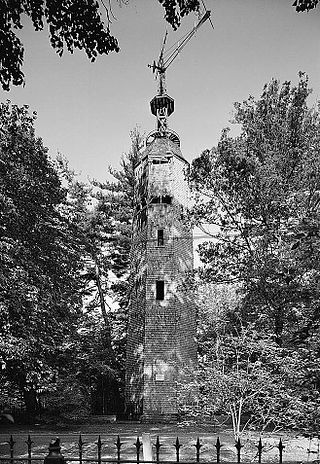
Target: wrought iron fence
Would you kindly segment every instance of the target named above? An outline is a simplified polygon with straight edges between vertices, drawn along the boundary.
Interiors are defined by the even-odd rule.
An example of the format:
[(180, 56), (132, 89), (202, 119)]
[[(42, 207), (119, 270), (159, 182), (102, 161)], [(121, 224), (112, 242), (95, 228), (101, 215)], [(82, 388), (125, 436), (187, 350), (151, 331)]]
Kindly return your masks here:
[[(172, 445), (175, 449), (175, 460), (167, 460), (161, 453), (162, 444), (158, 435), (154, 444), (148, 443), (153, 449), (154, 460), (144, 460), (143, 443), (138, 436), (136, 440), (133, 444), (135, 457), (134, 459), (127, 459), (121, 448), (123, 444), (119, 435), (114, 442), (114, 458), (108, 459), (102, 457), (102, 451), (103, 443), (99, 434), (96, 444), (96, 457), (84, 457), (84, 446), (85, 444), (80, 433), (78, 444), (78, 455), (67, 456), (63, 451), (63, 456), (66, 462), (76, 462), (80, 464), (89, 463), (96, 464), (111, 463), (118, 464), (133, 463), (137, 464), (141, 463), (172, 464), (192, 464), (202, 462), (214, 464), (215, 463), (236, 464), (248, 462), (243, 460), (242, 451), (244, 446), (239, 438), (234, 445), (236, 452), (236, 461), (222, 459), (221, 450), (224, 445), (217, 436), (211, 459), (204, 459), (201, 452), (202, 444), (199, 437), (193, 445), (194, 449), (194, 454), (192, 458), (188, 460), (181, 460), (180, 451), (182, 446), (181, 441), (178, 437)], [(7, 444), (9, 448), (7, 455), (0, 457), (0, 464), (32, 464), (41, 461), (42, 463), (47, 455), (39, 456), (33, 454), (33, 449), (34, 442), (29, 435), (25, 442), (26, 446), (26, 450), (25, 457), (15, 455), (15, 446), (16, 442), (11, 434)], [(257, 451), (254, 462), (262, 463), (268, 461), (263, 461), (264, 447), (261, 438), (255, 446)], [(280, 464), (284, 463), (283, 458), (283, 453), (285, 446), (280, 438), (277, 448), (278, 450), (277, 462)], [(302, 461), (294, 461), (297, 463), (302, 463)], [(315, 462), (320, 463), (317, 459)]]

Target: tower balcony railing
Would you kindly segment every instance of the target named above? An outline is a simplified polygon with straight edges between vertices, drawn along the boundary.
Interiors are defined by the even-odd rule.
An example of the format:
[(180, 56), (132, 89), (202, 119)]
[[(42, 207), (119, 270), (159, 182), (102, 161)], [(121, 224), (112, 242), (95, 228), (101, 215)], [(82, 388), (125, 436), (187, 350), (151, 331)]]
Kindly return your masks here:
[(180, 147), (180, 140), (179, 136), (175, 131), (167, 129), (165, 133), (163, 133), (157, 130), (155, 130), (149, 133), (146, 138), (146, 147), (147, 147), (157, 138), (162, 138), (166, 137), (174, 143), (178, 147)]

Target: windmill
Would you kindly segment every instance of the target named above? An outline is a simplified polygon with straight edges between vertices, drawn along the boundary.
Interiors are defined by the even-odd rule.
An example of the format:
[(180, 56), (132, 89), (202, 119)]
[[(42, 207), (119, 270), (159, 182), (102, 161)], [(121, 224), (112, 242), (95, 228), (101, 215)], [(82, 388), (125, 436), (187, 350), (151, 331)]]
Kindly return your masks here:
[(183, 211), (187, 210), (189, 203), (189, 187), (185, 174), (190, 165), (181, 152), (179, 136), (173, 131), (168, 129), (167, 119), (174, 110), (174, 100), (167, 94), (165, 76), (168, 68), (196, 32), (210, 17), (210, 12), (205, 12), (198, 20), (197, 24), (175, 45), (168, 50), (166, 48), (168, 33), (165, 34), (158, 60), (150, 65), (158, 81), (158, 92), (151, 102), (151, 110), (157, 119), (156, 130), (147, 136), (146, 147), (135, 167), (134, 173), (136, 181), (134, 196), (134, 215), (132, 229), (132, 289), (129, 309), (126, 366), (126, 406), (128, 411), (145, 421), (175, 421), (178, 413), (177, 390), (183, 366), (196, 366), (197, 359), (196, 332), (196, 317), (192, 292), (184, 288), (185, 277), (193, 270), (193, 243), (192, 226), (185, 218)]
[(174, 111), (174, 99), (167, 94), (166, 85), (166, 72), (179, 54), (202, 25), (208, 20), (213, 25), (210, 18), (211, 12), (205, 9), (205, 13), (201, 15), (196, 25), (183, 37), (166, 51), (166, 45), (168, 33), (166, 30), (158, 60), (154, 61), (152, 65), (148, 65), (152, 70), (158, 82), (158, 94), (151, 100), (150, 105), (152, 114), (157, 117), (157, 128), (147, 137), (147, 145), (150, 144), (155, 137), (167, 136), (176, 143), (180, 144), (178, 136), (172, 131), (168, 129), (168, 118)]

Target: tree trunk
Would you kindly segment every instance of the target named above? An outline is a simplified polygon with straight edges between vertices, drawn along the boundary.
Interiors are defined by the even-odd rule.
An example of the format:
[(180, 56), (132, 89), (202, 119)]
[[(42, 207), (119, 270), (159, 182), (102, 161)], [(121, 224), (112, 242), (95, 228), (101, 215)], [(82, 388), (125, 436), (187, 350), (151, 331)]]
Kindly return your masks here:
[(236, 409), (234, 404), (230, 404), (229, 407), (231, 415), (233, 431), (235, 440), (237, 439), (236, 436)]
[(274, 316), (275, 330), (275, 340), (279, 347), (281, 347), (283, 343), (283, 335), (284, 323), (283, 310), (281, 309), (276, 309), (275, 312)]
[(36, 395), (36, 391), (33, 389), (27, 390), (23, 389), (23, 395), (26, 408), (28, 423), (34, 423), (36, 414), (38, 410), (38, 405)]
[(105, 342), (110, 354), (111, 359), (113, 364), (115, 363), (115, 355), (112, 347), (111, 338), (112, 340), (111, 333), (111, 328), (109, 319), (108, 314), (106, 308), (106, 304), (102, 286), (100, 268), (96, 261), (95, 263), (95, 271), (96, 283), (99, 295), (100, 305), (102, 316), (104, 321), (105, 327), (104, 334), (105, 332)]

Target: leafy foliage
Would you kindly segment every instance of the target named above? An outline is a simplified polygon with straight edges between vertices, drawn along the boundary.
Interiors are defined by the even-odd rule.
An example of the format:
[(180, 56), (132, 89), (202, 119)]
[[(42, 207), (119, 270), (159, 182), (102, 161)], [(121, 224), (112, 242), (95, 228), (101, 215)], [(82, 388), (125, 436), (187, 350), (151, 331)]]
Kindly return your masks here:
[(316, 408), (318, 393), (314, 396), (308, 395), (308, 401), (304, 401), (296, 392), (297, 383), (296, 376), (301, 377), (303, 366), (300, 356), (294, 351), (281, 348), (269, 338), (263, 336), (250, 327), (244, 328), (239, 332), (227, 333), (217, 338), (213, 358), (208, 366), (208, 358), (204, 369), (206, 381), (203, 387), (216, 408), (216, 412), (227, 410), (231, 417), (235, 438), (238, 438), (245, 428), (255, 426), (262, 430), (269, 426), (276, 428), (294, 428), (303, 423), (308, 416), (310, 406)]
[[(65, 48), (72, 54), (75, 49), (84, 50), (91, 61), (95, 61), (97, 56), (120, 50), (117, 39), (110, 32), (110, 18), (113, 14), (111, 2), (108, 7), (104, 1), (88, 0), (62, 0), (58, 2), (53, 0), (35, 0), (31, 2), (27, 0), (14, 0), (6, 3), (0, 12), (0, 47), (3, 52), (0, 58), (0, 82), (4, 90), (9, 90), (11, 85), (21, 85), (25, 82), (22, 70), (24, 55), (24, 47), (15, 30), (23, 28), (22, 16), (27, 16), (31, 19), (33, 26), (36, 31), (42, 30), (46, 22), (48, 28), (51, 45), (61, 57)], [(180, 26), (182, 18), (192, 12), (197, 12), (200, 7), (200, 0), (157, 0), (164, 7), (164, 18), (175, 30)], [(308, 11), (318, 6), (318, 0), (296, 0), (293, 5), (297, 12)], [(100, 10), (104, 10), (107, 19), (105, 24), (101, 16)], [(126, 0), (118, 0), (119, 3), (124, 2)]]
[[(110, 2), (108, 8), (102, 0), (100, 4), (95, 0), (63, 0), (59, 1), (49, 0), (35, 0), (31, 2), (27, 0), (5, 2), (0, 12), (0, 47), (3, 52), (0, 59), (0, 82), (4, 90), (9, 90), (11, 85), (23, 85), (24, 77), (22, 70), (24, 55), (24, 46), (14, 31), (23, 27), (22, 17), (26, 15), (31, 19), (33, 26), (36, 31), (42, 30), (46, 22), (49, 32), (50, 44), (61, 57), (65, 48), (72, 54), (75, 49), (84, 50), (90, 60), (95, 62), (96, 56), (120, 51), (117, 39), (110, 33), (110, 16), (113, 15)], [(164, 7), (166, 20), (176, 29), (180, 24), (181, 18), (199, 7), (199, 0), (158, 0)], [(106, 25), (101, 16), (100, 8), (105, 10), (107, 18)], [(120, 4), (122, 0), (118, 0)]]
[(191, 12), (195, 12), (199, 10), (200, 6), (200, 0), (157, 0), (161, 3), (165, 10), (165, 18), (174, 29), (176, 29), (180, 26), (182, 18), (187, 15)]
[(317, 7), (318, 3), (318, 0), (295, 0), (293, 4), (293, 5), (298, 13), (299, 12), (309, 11)]
[(318, 354), (310, 346), (297, 350), (293, 347), (279, 347), (269, 335), (240, 319), (239, 314), (241, 299), (234, 288), (229, 285), (219, 285), (199, 284), (198, 294), (205, 299), (210, 295), (211, 307), (205, 302), (199, 304), (199, 329), (198, 333), (199, 353), (199, 363), (197, 371), (186, 369), (180, 382), (178, 400), (181, 417), (198, 421), (209, 420), (220, 424), (230, 420), (236, 441), (246, 429), (272, 430), (291, 429), (303, 429), (309, 431), (317, 431), (319, 416), (318, 404), (319, 398), (319, 386), (315, 381), (318, 371), (317, 362)]
[(76, 328), (81, 302), (81, 296), (79, 284), (79, 273), (81, 269), (79, 236), (77, 230), (64, 214), (62, 206), (65, 200), (66, 193), (40, 139), (36, 138), (33, 126), (35, 115), (30, 115), (26, 106), (20, 108), (8, 102), (0, 105), (1, 132), (0, 141), (0, 168), (1, 172), (0, 189), (0, 279), (1, 296), (0, 331), (1, 337), (0, 358), (6, 368), (0, 372), (7, 378), (18, 386), (25, 396), (26, 403), (34, 413), (35, 391), (49, 382), (55, 367), (56, 357), (63, 344)]
[(115, 330), (113, 334), (113, 340), (119, 361), (123, 369), (125, 350), (127, 309), (130, 293), (130, 257), (132, 226), (132, 218), (134, 183), (134, 167), (140, 156), (139, 152), (143, 138), (136, 128), (131, 134), (132, 148), (122, 159), (120, 170), (110, 169), (113, 180), (93, 184), (99, 189), (95, 194), (96, 205), (92, 212), (89, 229), (93, 232), (92, 240), (91, 256), (98, 267), (100, 276), (106, 282), (109, 278), (109, 294), (114, 296), (118, 304), (118, 311), (109, 313)]
[(71, 54), (75, 48), (83, 49), (91, 61), (95, 60), (98, 54), (107, 54), (112, 51), (120, 51), (117, 41), (111, 34), (109, 28), (104, 26), (99, 13), (99, 4), (94, 0), (82, 0), (78, 1), (64, 0), (59, 2), (38, 0), (31, 2), (25, 0), (11, 2), (0, 12), (1, 31), (0, 48), (5, 51), (0, 62), (0, 81), (4, 90), (9, 90), (11, 81), (14, 85), (22, 85), (24, 77), (21, 68), (24, 50), (22, 43), (13, 30), (22, 28), (21, 15), (29, 16), (36, 31), (43, 29), (45, 21), (48, 26), (50, 37), (50, 43), (61, 57), (65, 46)]
[(85, 384), (82, 383), (72, 374), (65, 377), (60, 374), (56, 381), (52, 385), (51, 391), (49, 388), (50, 394), (46, 394), (44, 405), (45, 409), (44, 419), (47, 423), (52, 421), (63, 425), (67, 423), (83, 422), (87, 419), (91, 412), (91, 401), (89, 389), (85, 389)]
[[(69, 346), (61, 355), (59, 374), (59, 381), (61, 385), (66, 381), (66, 391), (71, 377), (74, 381), (91, 400), (92, 409), (96, 412), (112, 413), (121, 412), (126, 334), (127, 307), (130, 289), (129, 279), (133, 190), (135, 182), (133, 172), (134, 166), (139, 156), (139, 147), (141, 143), (141, 137), (137, 130), (132, 132), (132, 148), (128, 154), (123, 157), (120, 170), (109, 169), (114, 179), (103, 183), (94, 181), (89, 185), (79, 182), (74, 172), (70, 170), (65, 160), (60, 157), (58, 163), (60, 175), (65, 179), (68, 191), (67, 216), (72, 218), (81, 232), (82, 256), (84, 267), (81, 277), (83, 296), (83, 313), (78, 325), (78, 332)], [(49, 403), (53, 404), (52, 396), (56, 395), (55, 387)], [(67, 363), (68, 359), (74, 359), (72, 363)], [(67, 370), (62, 367), (68, 364)]]
[[(87, 185), (79, 181), (61, 156), (53, 163), (49, 158), (41, 140), (36, 138), (33, 125), (36, 115), (30, 115), (27, 106), (20, 108), (7, 102), (1, 105), (0, 167), (1, 171), (0, 192), (0, 285), (1, 289), (0, 344), (1, 379), (5, 396), (15, 397), (17, 388), (24, 397), (28, 415), (32, 420), (39, 407), (39, 402), (63, 420), (79, 419), (89, 413), (91, 407), (98, 412), (119, 412), (121, 400), (126, 333), (126, 311), (130, 288), (129, 281), (129, 265), (133, 188), (134, 182), (133, 167), (139, 155), (140, 136), (136, 131), (132, 135), (132, 149), (123, 160), (121, 170), (111, 170), (115, 180), (100, 184)], [(88, 405), (85, 409), (80, 405), (83, 401)]]
[(235, 430), (239, 432), (236, 419), (242, 407), (249, 416), (253, 410), (261, 424), (267, 424), (270, 418), (272, 425), (288, 424), (315, 428), (319, 415), (314, 399), (319, 398), (320, 374), (316, 361), (319, 355), (319, 241), (319, 207), (320, 177), (319, 151), (320, 121), (318, 108), (308, 108), (307, 99), (310, 92), (307, 77), (301, 73), (297, 87), (288, 82), (281, 84), (275, 80), (266, 85), (259, 100), (252, 97), (242, 103), (235, 104), (235, 121), (243, 128), (240, 136), (231, 139), (228, 130), (224, 130), (218, 146), (210, 151), (206, 151), (193, 162), (190, 180), (195, 196), (193, 219), (197, 224), (206, 223), (213, 238), (198, 248), (204, 265), (200, 273), (200, 281), (230, 288), (236, 286), (238, 297), (231, 311), (222, 314), (211, 308), (211, 314), (217, 315), (215, 324), (206, 327), (200, 345), (203, 358), (204, 391), (209, 388), (213, 398), (220, 399), (224, 410), (229, 409), (235, 425)]
[(316, 109), (308, 110), (306, 103), (308, 94), (307, 79), (301, 76), (298, 86), (291, 88), (287, 81), (281, 88), (276, 80), (266, 86), (260, 100), (256, 103), (252, 97), (242, 104), (237, 104), (235, 119), (243, 128), (242, 135), (232, 140), (225, 130), (217, 149), (202, 154), (193, 164), (192, 182), (198, 201), (194, 211), (195, 221), (211, 223), (216, 226), (215, 240), (204, 244), (199, 249), (205, 264), (204, 277), (217, 282), (240, 282), (245, 296), (243, 307), (247, 315), (251, 313), (254, 319), (259, 316), (261, 323), (267, 325), (280, 344), (285, 331), (290, 332), (307, 330), (309, 321), (317, 320), (319, 297), (319, 264), (318, 254), (319, 202), (319, 115)]

